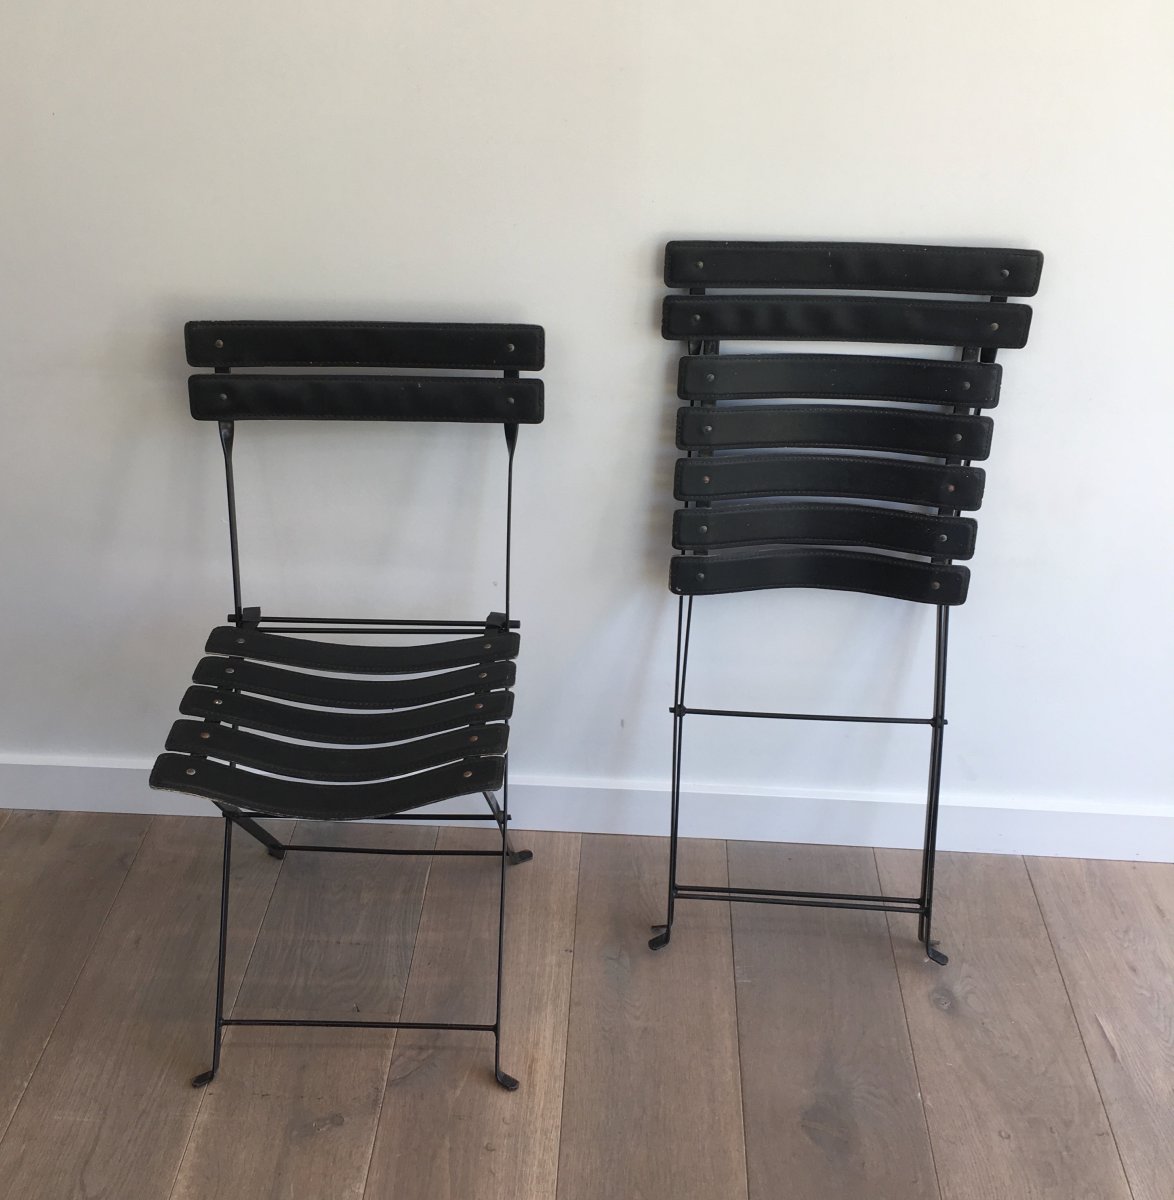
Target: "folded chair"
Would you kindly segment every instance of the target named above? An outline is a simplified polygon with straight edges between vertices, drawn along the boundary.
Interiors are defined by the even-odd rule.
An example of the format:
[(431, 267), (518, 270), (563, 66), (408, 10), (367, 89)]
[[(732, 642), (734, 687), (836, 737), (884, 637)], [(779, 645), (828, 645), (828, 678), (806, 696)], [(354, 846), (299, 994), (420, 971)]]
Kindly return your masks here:
[[(203, 1087), (218, 1073), (223, 1028), (244, 1025), (478, 1030), (493, 1034), (495, 1079), (511, 1091), (518, 1083), (501, 1069), (500, 1040), (506, 865), (530, 859), (530, 851), (513, 851), (508, 834), (507, 750), (520, 623), (509, 616), (513, 462), (519, 426), (543, 419), (543, 384), (518, 373), (543, 367), (544, 330), (531, 325), (352, 322), (197, 322), (185, 328), (188, 363), (214, 371), (189, 378), (190, 409), (194, 419), (217, 422), (225, 465), (234, 605), (225, 625), (213, 629), (179, 709), (188, 719), (175, 722), (151, 774), (151, 786), (205, 797), (216, 804), (224, 818), (221, 906), (212, 1065), (191, 1082)], [(279, 859), (289, 852), (343, 852), (341, 846), (282, 844), (256, 821), (260, 816), (306, 820), (490, 820), (501, 830), (500, 850), (425, 851), (421, 853), (501, 857), (496, 1002), (493, 1024), (354, 1020), (298, 1021), (225, 1016), (224, 989), (231, 849), (234, 827), (252, 835)], [(432, 421), (501, 424), (507, 451), (504, 491), (504, 608), (480, 620), (382, 619), (276, 616), (243, 605), (232, 456), (235, 423), (256, 420)], [(422, 635), (443, 640), (392, 646), (314, 640), (305, 635)], [(461, 796), (483, 796), (489, 811), (419, 815), (420, 807)], [(384, 373), (237, 373), (232, 368), (382, 368)], [(393, 855), (412, 851), (358, 850)]]
[[(935, 963), (948, 961), (931, 940), (935, 859), (941, 780), (949, 613), (966, 599), (969, 569), (956, 563), (973, 554), (977, 522), (959, 514), (979, 509), (985, 474), (971, 462), (986, 459), (1000, 384), (997, 350), (1025, 346), (1032, 310), (1007, 298), (1036, 294), (1043, 255), (1029, 250), (836, 243), (677, 241), (666, 246), (665, 285), (688, 292), (664, 298), (662, 336), (687, 344), (679, 369), (677, 446), (687, 454), (676, 465), (673, 541), (670, 581), (678, 606), (667, 918), (649, 944), (654, 951), (668, 944), (678, 898), (916, 913), (919, 938)], [(677, 880), (682, 754), (686, 717), (856, 722), (928, 726), (930, 733), (928, 789), (919, 892), (914, 897), (707, 886)], [(763, 712), (694, 707), (685, 702), (694, 598), (752, 589), (821, 588), (861, 592), (934, 606), (937, 615), (932, 715), (924, 717)], [(726, 340), (874, 343), (955, 348), (957, 359), (838, 353), (718, 354)]]

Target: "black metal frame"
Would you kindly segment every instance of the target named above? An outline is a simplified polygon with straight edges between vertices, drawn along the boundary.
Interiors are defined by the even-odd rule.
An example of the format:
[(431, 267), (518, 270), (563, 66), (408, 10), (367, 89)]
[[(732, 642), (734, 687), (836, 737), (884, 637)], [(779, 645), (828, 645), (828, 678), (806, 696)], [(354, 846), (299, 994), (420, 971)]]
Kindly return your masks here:
[[(501, 834), (500, 850), (417, 850), (284, 844), (257, 822), (257, 818), (286, 819), (251, 811), (223, 811), (224, 825), (216, 996), (211, 1067), (192, 1078), (193, 1088), (209, 1085), (219, 1071), (224, 1028), (234, 1026), (401, 1029), (472, 1031), (494, 1034), (494, 1078), (508, 1092), (518, 1089), (518, 1080), (501, 1068), (501, 1030), (507, 865), (517, 865), (533, 859), (531, 850), (515, 850), (509, 837), (509, 775), (508, 752), (505, 756), (501, 804), (490, 791), (482, 792), (490, 812), (446, 814), (403, 812), (379, 820), (443, 822), (494, 821)], [(494, 1021), (490, 1023), (269, 1019), (226, 1016), (224, 1010), (224, 981), (226, 968), (232, 835), (234, 825), (262, 844), (271, 856), (282, 860), (288, 852), (356, 853), (402, 856), (451, 857), (491, 857), (500, 859)], [(476, 630), (516, 630), (521, 622), (510, 619), (513, 493), (513, 467), (519, 425), (503, 423), (508, 456), (505, 545), (505, 611), (482, 620), (345, 618), (262, 615), (260, 608), (243, 608), (233, 464), (234, 421), (222, 420), (218, 422), (225, 467), (234, 607), (227, 620), (239, 628), (278, 627), (270, 632), (294, 633), (438, 635), (466, 633)], [(519, 370), (504, 369), (503, 378), (519, 378)], [(215, 367), (216, 374), (230, 374), (229, 367)]]
[[(936, 604), (934, 677), (932, 715), (925, 718), (766, 712), (687, 707), (685, 697), (694, 597), (681, 595), (678, 608), (673, 716), (670, 844), (666, 923), (653, 926), (654, 935), (647, 944), (656, 952), (669, 944), (677, 899), (733, 901), (869, 911), (909, 913), (918, 916), (918, 938), (930, 960), (944, 966), (949, 959), (932, 939), (932, 924), (944, 733), (946, 725), (945, 698), (949, 627), (949, 605)], [(921, 861), (919, 894), (914, 897), (727, 887), (681, 883), (677, 880), (684, 717), (693, 716), (930, 726), (931, 732), (926, 811)], [(960, 361), (995, 362), (996, 350), (992, 347), (963, 346)], [(719, 340), (689, 340), (688, 355), (719, 354)], [(953, 413), (969, 415), (981, 411), (974, 406), (956, 405)], [(958, 509), (938, 508), (941, 516), (958, 516)], [(705, 287), (689, 287), (689, 295), (705, 295)], [(1007, 295), (991, 296), (992, 304), (1007, 303)], [(969, 465), (969, 460), (951, 458), (947, 463)], [(933, 558), (933, 563), (949, 563), (948, 558)], [(705, 501), (688, 502), (700, 507), (709, 507)], [(690, 398), (691, 407), (703, 402)], [(696, 451), (708, 457), (712, 451)], [(705, 555), (704, 549), (690, 552)]]

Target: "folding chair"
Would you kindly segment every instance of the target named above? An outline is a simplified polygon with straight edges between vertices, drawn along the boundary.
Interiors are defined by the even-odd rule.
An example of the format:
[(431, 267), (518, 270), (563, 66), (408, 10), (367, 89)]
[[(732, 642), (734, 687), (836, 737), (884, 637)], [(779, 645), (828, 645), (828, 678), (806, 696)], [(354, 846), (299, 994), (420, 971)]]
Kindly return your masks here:
[[(509, 617), (513, 463), (519, 425), (543, 420), (543, 382), (518, 374), (543, 367), (544, 329), (535, 325), (240, 321), (188, 323), (185, 332), (188, 364), (215, 370), (189, 378), (190, 409), (194, 419), (217, 422), (225, 462), (234, 607), (226, 625), (213, 629), (179, 709), (188, 719), (175, 722), (151, 774), (151, 786), (209, 798), (225, 820), (212, 1068), (192, 1080), (197, 1087), (210, 1083), (219, 1069), (223, 1028), (234, 1025), (473, 1030), (493, 1033), (495, 1078), (507, 1090), (519, 1085), (501, 1069), (500, 1040), (506, 866), (532, 857), (510, 845), (507, 755), (519, 622)], [(242, 603), (232, 451), (237, 420), (306, 420), (478, 422), (502, 424), (506, 442), (504, 610), (475, 620), (271, 616)], [(224, 991), (231, 848), (234, 827), (254, 836), (278, 859), (290, 852), (344, 852), (342, 846), (282, 844), (256, 821), (260, 816), (317, 821), (359, 820), (494, 821), (501, 833), (500, 850), (417, 851), (344, 848), (346, 852), (500, 857), (496, 999), (494, 1023), (258, 1019), (224, 1015)], [(412, 635), (444, 638), (427, 644), (369, 645), (305, 639), (312, 635)], [(413, 811), (441, 800), (481, 794), (489, 811), (421, 815)], [(232, 368), (383, 368), (384, 374), (230, 373)], [(392, 370), (421, 368), (448, 374), (391, 374)]]
[[(1032, 310), (1007, 298), (1036, 294), (1043, 255), (1028, 250), (835, 243), (678, 241), (666, 246), (665, 285), (689, 291), (663, 300), (663, 337), (688, 343), (679, 368), (677, 446), (687, 454), (676, 464), (674, 522), (670, 585), (678, 600), (667, 918), (649, 944), (654, 951), (668, 944), (678, 898), (916, 913), (919, 936), (931, 960), (948, 961), (931, 940), (935, 858), (941, 781), (949, 612), (966, 599), (970, 571), (956, 562), (973, 554), (977, 522), (960, 514), (980, 506), (985, 473), (970, 463), (988, 457), (993, 421), (980, 413), (997, 405), (1001, 380), (996, 351), (1026, 344)], [(681, 884), (677, 875), (682, 756), (686, 717), (856, 722), (930, 727), (928, 791), (918, 896), (891, 896)], [(772, 588), (822, 588), (861, 592), (936, 606), (936, 634), (932, 716), (898, 717), (747, 711), (697, 707), (686, 704), (686, 684), (695, 597)], [(958, 360), (840, 353), (718, 354), (722, 340), (882, 343), (956, 348)], [(943, 293), (979, 299), (946, 300), (890, 293)], [(706, 294), (708, 289), (774, 289), (756, 294)], [(890, 295), (821, 295), (826, 290)]]

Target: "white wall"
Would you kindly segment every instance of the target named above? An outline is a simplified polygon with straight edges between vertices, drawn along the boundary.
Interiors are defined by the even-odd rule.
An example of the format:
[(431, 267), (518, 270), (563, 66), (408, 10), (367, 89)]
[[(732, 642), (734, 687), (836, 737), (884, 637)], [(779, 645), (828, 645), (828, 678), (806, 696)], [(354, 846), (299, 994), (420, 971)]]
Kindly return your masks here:
[[(951, 801), (993, 809), (1171, 816), (1171, 490), (1167, 463), (1174, 422), (1169, 352), (1174, 190), (1174, 8), (1158, 0), (991, 0), (986, 4), (660, 0), (309, 3), (10, 0), (4, 9), (1, 357), (4, 406), (0, 751), (7, 762), (146, 765), (156, 753), (204, 636), (229, 605), (219, 451), (213, 429), (187, 417), (181, 327), (188, 317), (295, 317), (531, 320), (547, 326), (547, 424), (521, 437), (514, 605), (525, 626), (514, 762), (519, 779), (630, 797), (665, 785), (675, 603), (666, 587), (676, 347), (659, 339), (660, 252), (669, 236), (915, 240), (1039, 247), (1047, 257), (1029, 348), (1008, 353), (970, 599), (953, 624), (946, 776)], [(500, 432), (480, 429), (249, 427), (237, 434), (246, 600), (277, 610), (429, 611), (421, 556), (467, 531), (444, 514), (454, 495), (471, 514), (500, 496)], [(716, 598), (700, 606), (690, 699), (698, 703), (927, 712), (931, 610), (870, 597), (797, 592)], [(695, 787), (740, 795), (912, 798), (923, 785), (925, 731), (698, 723), (686, 766)], [(447, 571), (450, 613), (480, 615), (501, 595)], [(0, 803), (38, 802), (21, 770)], [(491, 573), (496, 528), (469, 551)], [(787, 804), (759, 832), (788, 834)], [(661, 796), (651, 792), (647, 820), (662, 824)], [(1155, 829), (1137, 824), (1137, 854)]]

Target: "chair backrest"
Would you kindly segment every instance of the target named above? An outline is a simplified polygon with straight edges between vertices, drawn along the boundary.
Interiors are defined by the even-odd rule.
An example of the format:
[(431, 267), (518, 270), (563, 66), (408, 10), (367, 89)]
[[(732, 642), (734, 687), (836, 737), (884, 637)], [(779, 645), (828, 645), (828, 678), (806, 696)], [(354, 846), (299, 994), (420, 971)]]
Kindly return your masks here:
[[(512, 465), (519, 425), (542, 422), (544, 401), (542, 380), (520, 377), (518, 372), (540, 370), (544, 362), (544, 330), (537, 325), (451, 323), (307, 321), (190, 321), (185, 327), (186, 358), (192, 367), (212, 367), (215, 373), (192, 375), (189, 380), (190, 410), (196, 420), (218, 421), (226, 468), (236, 622), (243, 620), (232, 451), (236, 420), (412, 421), (496, 423), (503, 425), (509, 460), (506, 495), (506, 618), (508, 624), (510, 522), (512, 515)], [(231, 373), (238, 368), (314, 368), (314, 372)], [(365, 373), (324, 373), (321, 369), (363, 369)]]
[[(1043, 255), (1027, 250), (841, 243), (675, 241), (666, 247), (665, 282), (690, 294), (667, 296), (663, 306), (663, 336), (687, 342), (689, 354), (680, 361), (677, 445), (688, 454), (676, 464), (675, 495), (684, 505), (675, 513), (670, 584), (674, 593), (690, 595), (785, 587), (816, 587), (858, 591), (943, 605), (961, 604), (966, 596), (970, 571), (952, 561), (972, 555), (977, 523), (959, 513), (980, 507), (986, 475), (971, 463), (989, 456), (993, 423), (984, 412), (998, 403), (1001, 376), (995, 352), (1026, 344), (1032, 309), (1007, 299), (1036, 293)], [(722, 340), (881, 343), (957, 348), (958, 360), (851, 353), (719, 354)], [(926, 293), (984, 299), (940, 299)]]

